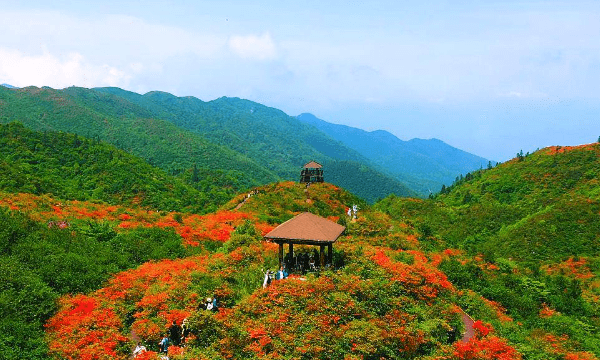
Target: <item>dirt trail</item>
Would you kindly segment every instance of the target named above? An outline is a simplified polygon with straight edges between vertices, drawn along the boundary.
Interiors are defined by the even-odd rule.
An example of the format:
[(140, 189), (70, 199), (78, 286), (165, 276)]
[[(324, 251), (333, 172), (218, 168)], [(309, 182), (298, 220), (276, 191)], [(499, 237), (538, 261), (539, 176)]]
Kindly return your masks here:
[(239, 210), (250, 197), (250, 195), (249, 197), (248, 195), (244, 197), (244, 200), (239, 203), (235, 208), (235, 210)]
[(473, 338), (475, 333), (474, 330), (473, 326), (474, 322), (472, 318), (461, 309), (462, 323), (463, 321), (464, 327), (464, 332), (462, 337), (460, 341), (463, 342), (467, 342), (472, 338)]

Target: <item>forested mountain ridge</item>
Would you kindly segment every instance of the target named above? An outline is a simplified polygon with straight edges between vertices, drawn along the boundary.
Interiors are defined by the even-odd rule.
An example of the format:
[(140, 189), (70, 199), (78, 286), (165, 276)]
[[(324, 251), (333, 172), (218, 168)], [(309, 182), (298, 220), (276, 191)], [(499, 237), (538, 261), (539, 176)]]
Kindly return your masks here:
[(600, 176), (600, 143), (576, 147), (557, 147), (545, 148), (527, 156), (521, 155), (492, 169), (475, 171), (460, 178), (458, 182), (442, 191), (433, 201), (405, 202), (400, 199), (387, 199), (378, 204), (396, 214), (404, 213), (421, 222), (454, 246), (460, 246), (487, 253), (533, 262), (564, 259), (569, 256), (597, 255), (600, 251), (600, 235), (596, 230), (600, 225), (600, 188), (597, 181)]
[(318, 160), (326, 169), (325, 180), (345, 188), (372, 202), (384, 194), (394, 193), (400, 196), (408, 196), (416, 194), (401, 183), (374, 167), (372, 162), (357, 152), (334, 140), (320, 131), (303, 123), (279, 110), (244, 99), (223, 97), (212, 101), (205, 102), (194, 97), (177, 97), (171, 94), (155, 91), (142, 95), (117, 88), (97, 88), (98, 91), (110, 93), (128, 100), (151, 112), (152, 116), (170, 121), (180, 127), (201, 135), (215, 143), (227, 146), (245, 155), (279, 175), (282, 179), (293, 180), (297, 179), (300, 166), (312, 160)]
[(427, 140), (415, 139), (404, 141), (384, 130), (367, 131), (348, 126), (329, 123), (317, 118), (313, 114), (304, 113), (295, 117), (301, 121), (314, 126), (328, 135), (355, 150), (396, 177), (400, 181), (406, 184), (422, 196), (428, 196), (430, 192), (437, 192), (443, 184), (450, 185), (457, 176), (488, 166), (488, 160), (453, 147), (440, 140), (434, 139)]
[[(332, 170), (325, 173), (327, 181), (346, 187), (371, 202), (392, 193), (404, 196), (414, 194), (398, 181), (373, 169), (365, 158), (324, 135), (277, 110), (245, 100), (235, 99), (220, 99), (207, 103), (195, 98), (179, 98), (167, 93), (153, 92), (141, 95), (114, 88), (92, 90), (73, 87), (61, 90), (29, 87), (15, 90), (0, 88), (0, 121), (5, 123), (16, 120), (35, 130), (58, 130), (76, 133), (83, 136), (100, 139), (143, 158), (151, 164), (162, 168), (172, 174), (181, 174), (197, 166), (207, 187), (214, 183), (236, 191), (282, 179), (297, 180), (302, 165), (310, 160), (318, 160)], [(360, 173), (369, 181), (359, 181)]]
[(430, 192), (437, 192), (443, 184), (448, 185), (452, 183), (457, 176), (488, 166), (488, 160), (453, 147), (440, 140), (434, 139), (427, 140), (415, 139), (404, 141), (384, 130), (367, 131), (344, 125), (333, 124), (320, 119), (311, 114), (304, 113), (295, 117), (299, 120), (314, 126), (328, 135), (355, 150), (395, 176), (399, 180), (423, 196), (428, 196)]
[(61, 90), (31, 87), (15, 90), (0, 88), (0, 122), (5, 123), (17, 121), (34, 130), (49, 130), (70, 132), (89, 138), (105, 141), (144, 159), (152, 165), (157, 166), (172, 174), (178, 174), (191, 169), (195, 165), (220, 185), (238, 190), (266, 181), (274, 181), (279, 178), (267, 169), (255, 163), (250, 159), (226, 147), (213, 144), (200, 136), (181, 129), (168, 122), (150, 117), (149, 112), (123, 99), (82, 88), (69, 88)]

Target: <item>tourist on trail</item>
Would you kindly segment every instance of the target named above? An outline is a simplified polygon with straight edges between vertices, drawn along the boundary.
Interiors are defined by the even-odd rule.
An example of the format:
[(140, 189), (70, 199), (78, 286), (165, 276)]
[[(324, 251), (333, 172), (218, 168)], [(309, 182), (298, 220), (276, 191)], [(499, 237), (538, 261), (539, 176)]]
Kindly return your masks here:
[(182, 323), (181, 327), (181, 331), (182, 335), (181, 342), (183, 344), (185, 343), (186, 339), (189, 335), (191, 330), (190, 329), (187, 318), (185, 318)]
[(159, 343), (160, 354), (161, 353), (167, 355), (168, 355), (168, 348), (170, 345), (170, 341), (168, 335), (170, 334), (166, 333), (165, 335)]
[(281, 266), (279, 271), (277, 272), (276, 277), (277, 280), (281, 280), (286, 278), (288, 277), (288, 273), (285, 271), (283, 266)]
[(136, 347), (133, 352), (133, 356), (134, 358), (147, 351), (146, 347), (140, 344), (142, 343), (138, 342)]
[(177, 325), (175, 320), (174, 320), (169, 328), (169, 337), (173, 344), (177, 346), (178, 346), (180, 342), (181, 332), (181, 328)]
[(218, 310), (217, 301), (216, 296), (213, 296), (212, 303), (212, 309), (210, 309), (214, 312), (217, 312)]

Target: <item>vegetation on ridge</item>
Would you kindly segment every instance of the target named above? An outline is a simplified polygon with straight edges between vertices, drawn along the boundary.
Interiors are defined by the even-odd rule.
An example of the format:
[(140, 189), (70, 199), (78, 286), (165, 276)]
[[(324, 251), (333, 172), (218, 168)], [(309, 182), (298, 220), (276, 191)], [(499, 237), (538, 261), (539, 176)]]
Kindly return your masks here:
[(436, 237), (453, 247), (459, 248), (489, 264), (483, 269), (470, 262), (463, 263), (452, 261), (440, 265), (452, 282), (464, 290), (477, 292), (505, 309), (510, 317), (523, 324), (523, 331), (508, 337), (522, 345), (516, 347), (530, 358), (548, 358), (541, 355), (535, 345), (525, 345), (524, 335), (547, 346), (563, 339), (573, 347), (600, 354), (600, 290), (598, 278), (600, 274), (600, 236), (597, 231), (600, 226), (600, 193), (598, 183), (600, 172), (600, 143), (576, 147), (550, 147), (525, 156), (520, 154), (515, 159), (489, 170), (477, 171), (459, 179), (455, 184), (430, 200), (408, 200), (390, 197), (377, 204), (377, 208), (384, 211), (394, 218), (409, 222), (429, 235)]
[[(352, 193), (328, 183), (306, 185), (288, 181), (267, 184), (240, 192), (227, 203), (223, 197), (197, 210), (180, 192), (195, 193), (188, 185), (201, 183), (206, 169), (192, 166), (179, 174), (180, 180), (95, 139), (50, 131), (35, 133), (15, 123), (0, 127), (0, 163), (6, 174), (0, 177), (0, 328), (0, 353), (6, 359), (124, 359), (130, 357), (133, 341), (139, 337), (149, 350), (142, 358), (156, 358), (157, 342), (171, 322), (188, 319), (193, 331), (185, 347), (172, 346), (169, 356), (174, 359), (276, 358), (303, 359), (512, 359), (591, 360), (600, 357), (600, 261), (598, 256), (600, 144), (572, 147), (554, 147), (518, 157), (493, 169), (471, 172), (430, 200), (389, 197), (372, 206)], [(262, 240), (262, 235), (304, 210), (347, 226), (345, 234), (334, 244), (333, 268), (280, 281), (262, 289), (263, 271), (277, 266), (277, 246)], [(44, 96), (65, 95), (72, 104), (106, 99), (107, 123), (119, 118), (137, 119), (147, 111), (132, 104), (117, 108), (109, 103), (125, 101), (81, 88), (60, 92), (42, 89)], [(212, 183), (216, 191), (233, 194), (235, 178), (225, 171)], [(462, 310), (474, 318), (473, 338), (458, 341), (466, 325), (461, 319)], [(221, 309), (215, 313), (199, 309), (204, 298), (217, 296)], [(73, 115), (57, 113), (54, 104), (46, 112), (56, 119)], [(359, 207), (357, 219), (347, 216), (347, 210), (355, 204)], [(169, 211), (168, 199), (173, 199), (184, 212)], [(73, 106), (89, 115), (96, 116), (95, 109)], [(297, 253), (311, 252), (310, 246), (294, 246)], [(0, 111), (11, 106), (0, 97)]]

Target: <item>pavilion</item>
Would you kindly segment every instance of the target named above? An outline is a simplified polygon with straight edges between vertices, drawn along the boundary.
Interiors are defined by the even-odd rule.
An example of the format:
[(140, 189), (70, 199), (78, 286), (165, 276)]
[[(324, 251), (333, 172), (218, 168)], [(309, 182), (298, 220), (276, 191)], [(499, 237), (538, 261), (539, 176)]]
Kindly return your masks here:
[[(264, 236), (264, 238), (278, 244), (279, 246), (279, 267), (281, 267), (284, 261), (284, 244), (289, 244), (289, 253), (292, 257), (294, 253), (293, 246), (295, 244), (319, 246), (320, 250), (319, 254), (321, 268), (328, 264), (332, 264), (332, 256), (333, 244), (345, 230), (345, 227), (327, 219), (307, 212), (304, 212), (283, 223)], [(328, 249), (327, 254), (327, 259), (325, 259), (325, 245)]]
[(300, 183), (313, 183), (324, 182), (323, 169), (322, 165), (314, 161), (310, 161), (309, 163), (305, 164), (301, 172)]

